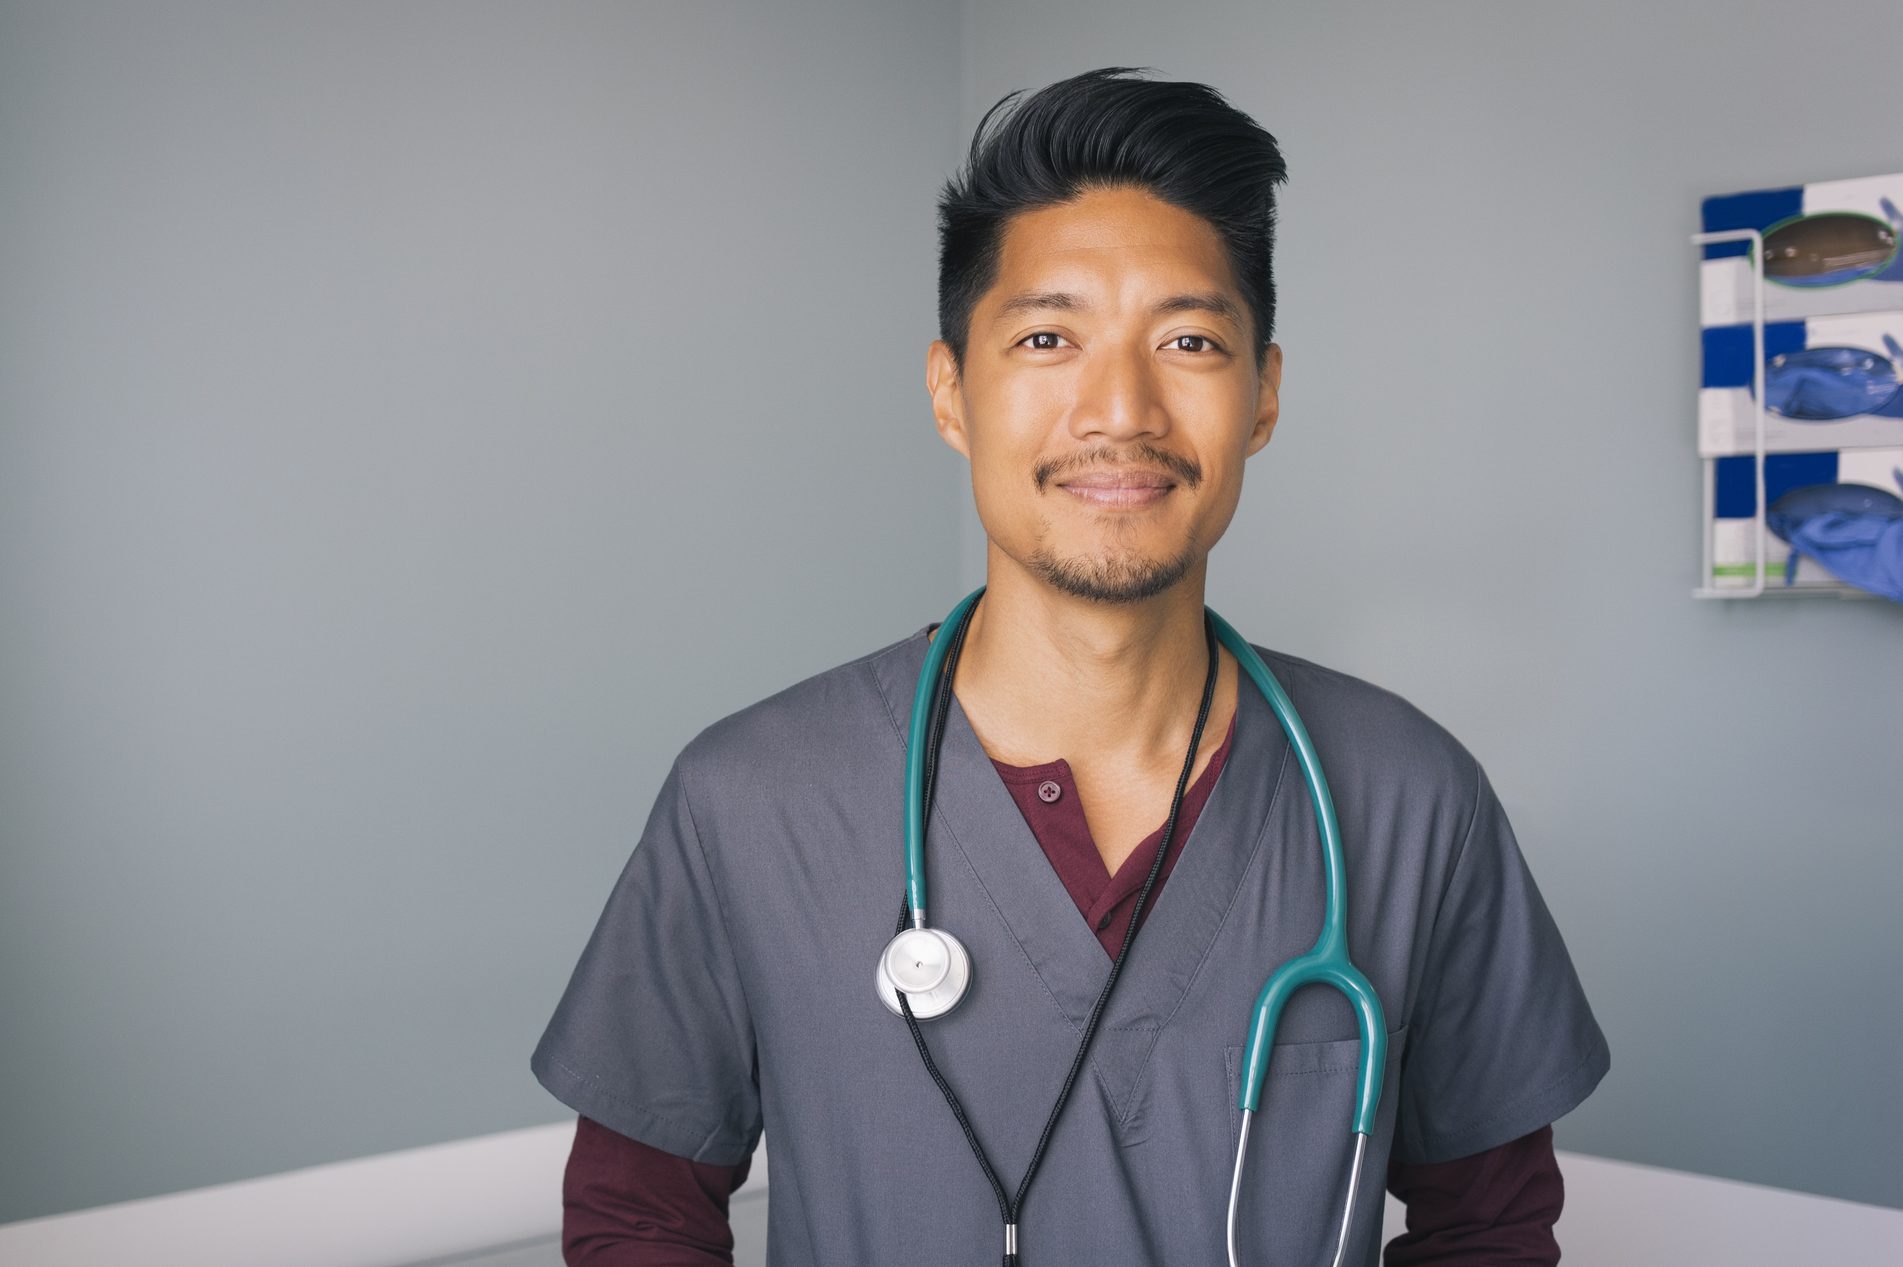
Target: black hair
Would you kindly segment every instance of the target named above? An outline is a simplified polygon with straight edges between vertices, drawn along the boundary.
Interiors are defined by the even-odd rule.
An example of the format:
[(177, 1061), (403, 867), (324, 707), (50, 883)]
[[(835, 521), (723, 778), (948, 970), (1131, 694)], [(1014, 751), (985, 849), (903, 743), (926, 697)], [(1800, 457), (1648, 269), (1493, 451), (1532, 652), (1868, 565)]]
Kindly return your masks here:
[(1206, 84), (1142, 79), (1145, 68), (1106, 67), (1056, 82), (1027, 97), (1016, 91), (994, 103), (976, 128), (965, 167), (945, 183), (939, 199), (939, 333), (962, 368), (973, 307), (996, 279), (1004, 228), (1017, 212), (1065, 203), (1092, 188), (1134, 187), (1203, 218), (1216, 230), (1253, 318), (1256, 362), (1259, 366), (1274, 333), (1275, 295), (1272, 268), (1276, 186), (1286, 180), (1286, 165), (1275, 138)]

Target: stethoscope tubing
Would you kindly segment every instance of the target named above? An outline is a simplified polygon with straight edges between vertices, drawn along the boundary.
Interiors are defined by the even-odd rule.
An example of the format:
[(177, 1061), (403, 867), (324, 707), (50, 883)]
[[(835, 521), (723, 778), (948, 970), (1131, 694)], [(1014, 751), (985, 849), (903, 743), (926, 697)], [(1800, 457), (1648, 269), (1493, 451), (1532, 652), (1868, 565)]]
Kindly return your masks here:
[[(931, 695), (938, 688), (943, 667), (951, 649), (952, 637), (931, 638), (915, 691), (908, 733), (904, 843), (907, 880), (907, 905), (914, 928), (926, 927), (925, 834), (926, 797), (908, 792), (925, 786), (928, 748), (928, 731), (933, 712)], [(985, 592), (981, 586), (959, 602), (939, 627), (945, 631), (960, 631), (968, 611)]]
[(1377, 993), (1348, 957), (1345, 858), (1332, 796), (1311, 737), (1284, 689), (1251, 645), (1223, 617), (1208, 612), (1219, 637), (1271, 705), (1287, 737), (1310, 790), (1323, 847), (1324, 887), (1324, 918), (1319, 936), (1310, 951), (1280, 966), (1263, 986), (1254, 1008), (1243, 1060), (1239, 1108), (1252, 1114), (1258, 1107), (1280, 1013), (1290, 994), (1306, 984), (1328, 984), (1343, 993), (1354, 1009), (1361, 1040), (1354, 1133), (1372, 1135), (1385, 1063), (1385, 1023)]
[[(1051, 1108), (1035, 1148), (1013, 1196), (1008, 1195), (955, 1093), (933, 1059), (919, 1022), (955, 1008), (970, 984), (969, 968), (941, 994), (951, 965), (937, 947), (950, 952), (952, 961), (966, 959), (962, 944), (948, 932), (908, 921), (914, 912), (909, 874), (906, 908), (881, 963), (877, 984), (882, 1000), (905, 1019), (922, 1061), (960, 1127), (997, 1200), (1004, 1225), (1005, 1267), (1017, 1267), (1017, 1220), (1056, 1127), (1076, 1085), (1095, 1034), (1124, 965), (1148, 898), (1157, 883), (1175, 829), (1213, 702), (1219, 664), (1218, 643), (1213, 624), (1205, 621), (1206, 670), (1199, 707), (1158, 850), (1136, 899), (1121, 946), (1093, 1005), (1062, 1087)], [(972, 604), (983, 594), (982, 587), (956, 608), (931, 646), (947, 646), (941, 664), (931, 659), (922, 667), (921, 681), (930, 686), (915, 693), (915, 705), (928, 709), (928, 723), (921, 728), (915, 711), (912, 735), (926, 740), (923, 762), (908, 764), (907, 803), (921, 806), (920, 835), (931, 806), (938, 751), (950, 710), (952, 677), (971, 622)], [(915, 1016), (912, 1001), (925, 999), (933, 1010)], [(904, 978), (914, 978), (921, 984), (904, 987)]]
[(1332, 1264), (1343, 1265), (1367, 1143), (1374, 1127), (1386, 1064), (1386, 1029), (1379, 996), (1348, 955), (1345, 858), (1332, 794), (1311, 737), (1287, 693), (1252, 646), (1226, 620), (1206, 609), (1218, 636), (1269, 703), (1283, 729), (1309, 789), (1323, 849), (1324, 920), (1316, 941), (1308, 952), (1277, 967), (1260, 991), (1253, 1011), (1242, 1063), (1238, 1105), (1243, 1116), (1225, 1223), (1230, 1267), (1240, 1267), (1236, 1232), (1250, 1124), (1258, 1107), (1282, 1010), (1291, 994), (1308, 984), (1325, 984), (1341, 992), (1354, 1010), (1359, 1034), (1356, 1104), (1353, 1129), (1357, 1143)]
[[(1242, 1117), (1225, 1227), (1229, 1267), (1241, 1267), (1237, 1244), (1237, 1215), (1240, 1199), (1241, 1181), (1253, 1114), (1245, 1111)], [(1351, 1228), (1353, 1211), (1363, 1167), (1368, 1136), (1357, 1133), (1355, 1156), (1352, 1165), (1349, 1184), (1331, 1267), (1343, 1267)]]
[[(1307, 952), (1276, 967), (1258, 994), (1250, 1019), (1242, 1064), (1238, 1102), (1243, 1119), (1226, 1220), (1227, 1243), (1231, 1267), (1237, 1267), (1236, 1224), (1250, 1123), (1259, 1106), (1281, 1013), (1290, 996), (1306, 985), (1323, 984), (1340, 992), (1352, 1006), (1359, 1032), (1356, 1101), (1352, 1128), (1357, 1144), (1334, 1259), (1336, 1267), (1344, 1260), (1366, 1147), (1374, 1129), (1386, 1063), (1386, 1030), (1382, 1007), (1373, 986), (1349, 959), (1347, 933), (1346, 864), (1332, 795), (1311, 737), (1284, 688), (1251, 645), (1223, 618), (1205, 606), (1210, 627), (1270, 705), (1289, 742), (1310, 793), (1323, 851), (1324, 917), (1316, 942)], [(906, 902), (912, 928), (928, 927), (924, 853), (926, 797), (918, 793), (932, 776), (927, 754), (938, 745), (927, 742), (935, 692), (943, 690), (941, 675), (955, 638), (932, 638), (916, 686), (908, 733), (905, 822)], [(981, 586), (959, 602), (939, 628), (962, 634), (968, 614), (985, 590)], [(1007, 1237), (1015, 1232), (1014, 1211), (997, 1192), (1007, 1217)], [(921, 1046), (925, 1050), (907, 1008), (903, 1009)]]

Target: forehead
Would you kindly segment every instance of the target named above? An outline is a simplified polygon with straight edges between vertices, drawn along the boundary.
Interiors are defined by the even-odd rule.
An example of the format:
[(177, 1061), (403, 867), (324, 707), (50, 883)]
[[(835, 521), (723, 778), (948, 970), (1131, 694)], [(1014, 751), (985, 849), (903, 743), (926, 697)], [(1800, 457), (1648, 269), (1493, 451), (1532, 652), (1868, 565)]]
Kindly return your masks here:
[(1121, 187), (1089, 191), (1066, 203), (1023, 211), (1010, 218), (1001, 237), (998, 277), (984, 299), (994, 305), (1027, 288), (1087, 291), (1107, 303), (1137, 299), (1155, 289), (1218, 289), (1239, 293), (1219, 234), (1208, 221), (1139, 189)]

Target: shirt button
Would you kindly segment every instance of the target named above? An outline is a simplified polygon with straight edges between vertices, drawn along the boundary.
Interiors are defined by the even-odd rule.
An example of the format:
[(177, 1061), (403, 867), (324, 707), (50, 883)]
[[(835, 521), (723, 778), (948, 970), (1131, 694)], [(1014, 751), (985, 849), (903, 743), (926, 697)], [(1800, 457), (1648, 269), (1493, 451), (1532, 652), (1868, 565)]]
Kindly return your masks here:
[(1047, 804), (1056, 802), (1062, 795), (1062, 788), (1056, 781), (1047, 780), (1038, 784), (1037, 793), (1040, 799)]
[(1098, 931), (1102, 931), (1107, 930), (1112, 921), (1112, 916), (1109, 912), (1101, 917), (1096, 926)]

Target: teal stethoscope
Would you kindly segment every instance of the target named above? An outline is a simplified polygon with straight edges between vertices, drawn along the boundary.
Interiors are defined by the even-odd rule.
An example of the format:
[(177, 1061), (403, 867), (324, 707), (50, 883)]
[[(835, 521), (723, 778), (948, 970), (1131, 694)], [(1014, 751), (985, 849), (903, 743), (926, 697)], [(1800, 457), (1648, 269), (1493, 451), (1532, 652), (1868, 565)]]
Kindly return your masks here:
[[(1214, 688), (1217, 640), (1227, 647), (1273, 709), (1298, 760), (1313, 802), (1324, 853), (1324, 919), (1319, 937), (1308, 951), (1274, 969), (1256, 999), (1244, 1051), (1239, 1102), (1242, 1123), (1226, 1218), (1229, 1267), (1238, 1267), (1236, 1217), (1251, 1120), (1258, 1107), (1279, 1018), (1290, 995), (1304, 986), (1321, 983), (1340, 991), (1353, 1007), (1359, 1031), (1358, 1082), (1353, 1126), (1356, 1148), (1333, 1264), (1343, 1262), (1368, 1139), (1373, 1131), (1385, 1066), (1386, 1033), (1381, 1004), (1371, 984), (1349, 960), (1346, 931), (1345, 863), (1333, 802), (1312, 741), (1286, 692), (1252, 647), (1222, 617), (1205, 608), (1210, 668), (1190, 753), (1192, 762)], [(951, 696), (947, 660), (954, 666), (982, 587), (965, 597), (951, 612), (928, 649), (915, 692), (908, 736), (905, 807), (906, 898), (899, 929), (880, 956), (876, 988), (887, 1008), (905, 1018), (926, 1067), (944, 1095), (993, 1188), (1005, 1219), (1005, 1266), (1017, 1267), (1017, 1214), (1061, 1109), (1071, 1090), (1123, 958), (1120, 953), (1085, 1030), (1075, 1061), (1014, 1201), (1007, 1199), (955, 1095), (933, 1060), (917, 1021), (947, 1014), (963, 998), (971, 982), (970, 956), (955, 936), (927, 923), (924, 841), (939, 747)], [(1175, 804), (1150, 878), (1154, 879), (1175, 824)], [(1190, 768), (1187, 762), (1177, 791), (1177, 805)]]

